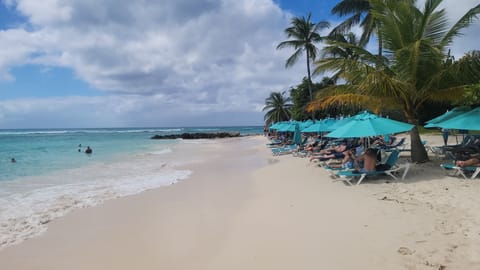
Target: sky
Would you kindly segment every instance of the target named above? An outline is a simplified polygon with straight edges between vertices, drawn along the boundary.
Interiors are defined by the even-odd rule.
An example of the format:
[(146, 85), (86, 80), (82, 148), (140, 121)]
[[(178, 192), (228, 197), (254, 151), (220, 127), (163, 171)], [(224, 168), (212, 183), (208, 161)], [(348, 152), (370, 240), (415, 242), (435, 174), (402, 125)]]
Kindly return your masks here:
[[(0, 129), (25, 128), (158, 127), (262, 125), (265, 98), (273, 91), (286, 91), (299, 83), (306, 74), (306, 63), (299, 61), (293, 68), (285, 69), (285, 61), (294, 51), (288, 49), (276, 50), (277, 43), (286, 40), (283, 30), (288, 27), (291, 16), (304, 16), (310, 12), (314, 21), (329, 21), (333, 26), (342, 20), (329, 13), (338, 0), (98, 0), (0, 0)], [(480, 24), (476, 21), (454, 45), (451, 52), (459, 58), (467, 51), (478, 48), (476, 38), (480, 33)], [(468, 9), (478, 4), (478, 0), (444, 0), (443, 4), (452, 22), (457, 19)]]

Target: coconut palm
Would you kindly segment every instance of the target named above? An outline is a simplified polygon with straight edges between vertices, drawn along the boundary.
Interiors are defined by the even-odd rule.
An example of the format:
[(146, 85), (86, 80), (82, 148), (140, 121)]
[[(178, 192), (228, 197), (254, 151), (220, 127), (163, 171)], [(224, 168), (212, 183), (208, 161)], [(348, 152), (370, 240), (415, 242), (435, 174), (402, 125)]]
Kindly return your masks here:
[[(337, 44), (349, 44), (357, 46), (361, 46), (360, 42), (354, 33), (350, 32), (346, 34), (332, 33), (327, 37), (326, 42), (326, 46), (323, 47), (322, 52), (322, 58), (329, 58), (331, 57), (336, 58), (353, 59), (357, 59), (358, 55), (354, 51), (349, 48), (345, 47), (337, 46)], [(341, 74), (340, 75), (341, 71), (337, 72), (329, 79), (336, 83)], [(312, 75), (316, 75), (321, 72), (315, 69)]]
[[(476, 83), (480, 80), (480, 61), (476, 58), (469, 58), (449, 64), (445, 63), (448, 47), (456, 36), (460, 35), (462, 30), (471, 24), (480, 12), (480, 4), (472, 8), (449, 29), (445, 10), (437, 10), (443, 0), (427, 0), (422, 10), (415, 6), (415, 1), (375, 0), (370, 0), (372, 16), (382, 24), (382, 38), (386, 54), (384, 58), (379, 58), (362, 47), (340, 42), (336, 43), (337, 46), (354, 51), (359, 57), (355, 59), (336, 58), (332, 57), (323, 59), (317, 62), (317, 71), (342, 71), (341, 77), (345, 80), (344, 84), (330, 87), (327, 91), (322, 91), (315, 101), (310, 104), (309, 109), (313, 110), (335, 104), (361, 104), (375, 111), (383, 109), (399, 108), (410, 123), (418, 125), (419, 121), (418, 110), (427, 101), (443, 101), (461, 97), (466, 86)], [(428, 160), (428, 156), (421, 142), (417, 127), (411, 130), (411, 160), (417, 162)]]
[(316, 59), (318, 50), (315, 44), (320, 42), (324, 39), (319, 33), (320, 30), (329, 27), (329, 23), (325, 21), (314, 23), (311, 20), (311, 14), (308, 14), (307, 17), (293, 17), (291, 20), (291, 26), (285, 29), (285, 33), (290, 40), (284, 41), (278, 44), (277, 49), (281, 49), (289, 47), (295, 49), (294, 54), (289, 57), (286, 62), (285, 67), (288, 68), (295, 64), (303, 53), (304, 52), (306, 53), (307, 69), (307, 75), (309, 83), (309, 88), (310, 100), (313, 100), (312, 87), (310, 64)]
[(276, 122), (290, 120), (291, 114), (291, 110), (292, 106), (290, 97), (286, 97), (284, 92), (272, 92), (269, 97), (265, 101), (265, 105), (262, 111), (268, 110), (267, 111), (264, 117), (267, 126), (271, 124)]
[(378, 55), (382, 57), (382, 49), (381, 30), (379, 26), (379, 22), (375, 18), (371, 12), (371, 5), (369, 0), (343, 0), (333, 7), (331, 13), (339, 16), (343, 16), (352, 15), (344, 21), (335, 27), (331, 32), (331, 34), (338, 34), (345, 33), (351, 30), (354, 25), (359, 25), (363, 28), (363, 32), (359, 42), (362, 46), (366, 45), (370, 39), (371, 35), (376, 31), (379, 38), (378, 51)]

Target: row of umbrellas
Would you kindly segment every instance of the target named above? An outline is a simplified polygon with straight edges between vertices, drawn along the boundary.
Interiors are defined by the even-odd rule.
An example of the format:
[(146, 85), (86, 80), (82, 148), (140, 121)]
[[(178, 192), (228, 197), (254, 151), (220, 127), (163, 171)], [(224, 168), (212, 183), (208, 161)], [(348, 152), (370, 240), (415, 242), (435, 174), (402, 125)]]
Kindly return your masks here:
[(473, 110), (468, 107), (462, 106), (464, 107), (457, 107), (435, 118), (428, 121), (427, 122), (426, 128), (435, 128), (433, 127), (449, 129), (474, 130), (480, 130), (480, 107), (473, 109)]
[[(329, 132), (325, 137), (340, 138), (351, 138), (376, 136), (410, 131), (413, 127), (413, 125), (379, 116), (365, 111), (354, 116), (337, 120), (329, 118), (318, 121), (314, 121), (310, 120), (302, 122), (294, 121), (281, 122), (271, 125), (270, 128), (281, 132), (294, 132), (293, 142), (298, 144), (301, 143), (301, 132), (313, 132), (320, 133)], [(446, 113), (428, 121), (425, 127), (429, 128), (434, 127), (449, 129), (480, 130), (480, 107), (472, 110), (468, 107), (458, 107), (446, 112)]]
[(280, 132), (294, 132), (293, 143), (301, 143), (301, 139), (300, 132), (317, 132), (315, 133), (330, 132), (325, 136), (335, 138), (347, 138), (366, 137), (383, 135), (404, 132), (412, 129), (413, 125), (381, 117), (375, 114), (367, 112), (362, 112), (354, 116), (338, 120), (329, 118), (314, 122), (310, 120), (303, 122), (290, 121), (288, 122), (280, 122), (272, 125), (269, 129), (274, 129)]

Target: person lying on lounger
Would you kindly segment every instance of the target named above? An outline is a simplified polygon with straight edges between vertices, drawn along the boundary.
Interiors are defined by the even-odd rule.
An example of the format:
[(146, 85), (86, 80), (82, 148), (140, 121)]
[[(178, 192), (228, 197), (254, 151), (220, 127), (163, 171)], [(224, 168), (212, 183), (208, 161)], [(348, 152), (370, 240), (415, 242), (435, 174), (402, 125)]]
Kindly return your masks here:
[(332, 168), (352, 169), (354, 168), (356, 156), (355, 155), (356, 152), (355, 147), (344, 152), (343, 153), (345, 157), (343, 159), (341, 163), (335, 163), (327, 165)]
[(318, 160), (327, 160), (333, 158), (343, 159), (345, 157), (344, 153), (347, 149), (347, 144), (346, 142), (342, 142), (341, 144), (332, 148), (322, 150), (317, 154), (311, 157), (309, 161)]
[(456, 166), (462, 167), (471, 166), (480, 166), (480, 156), (478, 157), (474, 157), (464, 161), (457, 161), (455, 162)]

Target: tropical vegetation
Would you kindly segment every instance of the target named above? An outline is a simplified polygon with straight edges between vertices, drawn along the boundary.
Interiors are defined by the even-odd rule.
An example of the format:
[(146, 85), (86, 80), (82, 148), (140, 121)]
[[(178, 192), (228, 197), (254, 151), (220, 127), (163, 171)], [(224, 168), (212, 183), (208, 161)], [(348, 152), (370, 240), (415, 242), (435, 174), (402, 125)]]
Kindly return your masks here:
[[(411, 159), (415, 162), (428, 161), (428, 156), (422, 144), (417, 127), (421, 124), (420, 113), (429, 104), (444, 104), (448, 105), (474, 103), (478, 100), (480, 84), (480, 57), (478, 52), (472, 52), (457, 60), (450, 56), (449, 48), (456, 37), (478, 17), (480, 12), (480, 3), (470, 9), (450, 28), (445, 10), (440, 8), (441, 0), (427, 0), (421, 8), (415, 0), (344, 0), (338, 3), (331, 12), (341, 15), (353, 15), (332, 30), (329, 37), (316, 37), (313, 43), (323, 40), (326, 44), (321, 51), (321, 57), (314, 62), (315, 67), (312, 75), (333, 74), (332, 78), (335, 83), (315, 93), (315, 97), (306, 107), (311, 113), (334, 108), (360, 108), (369, 109), (375, 112), (396, 111), (402, 113), (405, 120), (416, 126), (411, 132)], [(315, 50), (308, 50), (296, 35), (296, 43), (291, 40), (280, 43), (279, 48), (293, 46), (297, 51), (286, 61), (292, 65), (303, 51), (307, 51), (307, 72), (310, 72), (308, 60), (315, 59), (320, 54), (314, 45)], [(377, 36), (379, 47), (377, 52), (370, 52), (365, 45), (373, 34)], [(352, 26), (359, 23), (364, 31), (360, 40), (349, 32)], [(314, 28), (310, 15), (305, 18), (292, 18), (292, 25), (301, 21)], [(287, 28), (286, 33), (302, 29), (293, 27)], [(310, 99), (313, 94), (310, 75), (308, 78), (310, 85)], [(303, 104), (304, 100), (295, 96), (293, 108), (296, 100), (300, 100)]]
[[(371, 13), (374, 18), (382, 27), (382, 39), (384, 47), (384, 57), (380, 58), (363, 47), (340, 42), (332, 41), (326, 48), (333, 46), (353, 50), (359, 57), (355, 59), (350, 59), (331, 57), (323, 58), (316, 62), (315, 74), (327, 71), (343, 71), (341, 76), (345, 83), (330, 87), (329, 91), (323, 91), (310, 106), (311, 110), (335, 104), (353, 103), (362, 105), (375, 111), (379, 111), (385, 108), (397, 108), (403, 112), (406, 119), (412, 124), (419, 125), (419, 110), (425, 102), (431, 100), (435, 101), (452, 100), (462, 95), (468, 85), (479, 82), (480, 78), (480, 67), (478, 59), (469, 57), (450, 63), (445, 62), (448, 49), (455, 37), (461, 34), (461, 30), (470, 25), (473, 19), (477, 17), (480, 12), (480, 5), (471, 9), (450, 28), (447, 27), (447, 20), (445, 10), (437, 10), (442, 0), (427, 0), (422, 10), (417, 8), (415, 1), (409, 0), (402, 1), (388, 0), (370, 0)], [(412, 160), (418, 162), (427, 160), (428, 156), (422, 143), (416, 126), (411, 132)]]
[(266, 125), (268, 126), (273, 123), (290, 120), (291, 114), (292, 103), (291, 102), (291, 97), (285, 96), (285, 92), (272, 92), (269, 97), (265, 101), (265, 105), (262, 111), (266, 111), (264, 118)]
[(285, 29), (285, 33), (289, 39), (278, 44), (277, 49), (281, 49), (289, 47), (295, 49), (295, 51), (286, 61), (285, 67), (290, 67), (294, 65), (305, 51), (306, 57), (307, 71), (308, 85), (310, 101), (313, 101), (313, 95), (311, 75), (311, 61), (313, 61), (317, 58), (318, 50), (316, 44), (322, 41), (323, 37), (318, 33), (321, 29), (329, 27), (329, 23), (325, 21), (314, 23), (311, 20), (311, 13), (306, 17), (293, 17), (291, 20), (291, 26)]
[[(302, 121), (312, 118), (312, 113), (307, 112), (306, 108), (310, 103), (311, 101), (309, 97), (309, 86), (308, 79), (304, 78), (302, 82), (298, 85), (294, 87), (290, 88), (289, 92), (293, 103), (291, 110), (292, 113), (291, 118), (293, 120)], [(321, 82), (317, 83), (312, 83), (312, 89), (313, 95), (325, 88), (329, 86), (335, 84), (331, 77), (324, 77)], [(320, 118), (332, 113), (328, 110), (315, 111), (313, 117), (316, 118)]]

